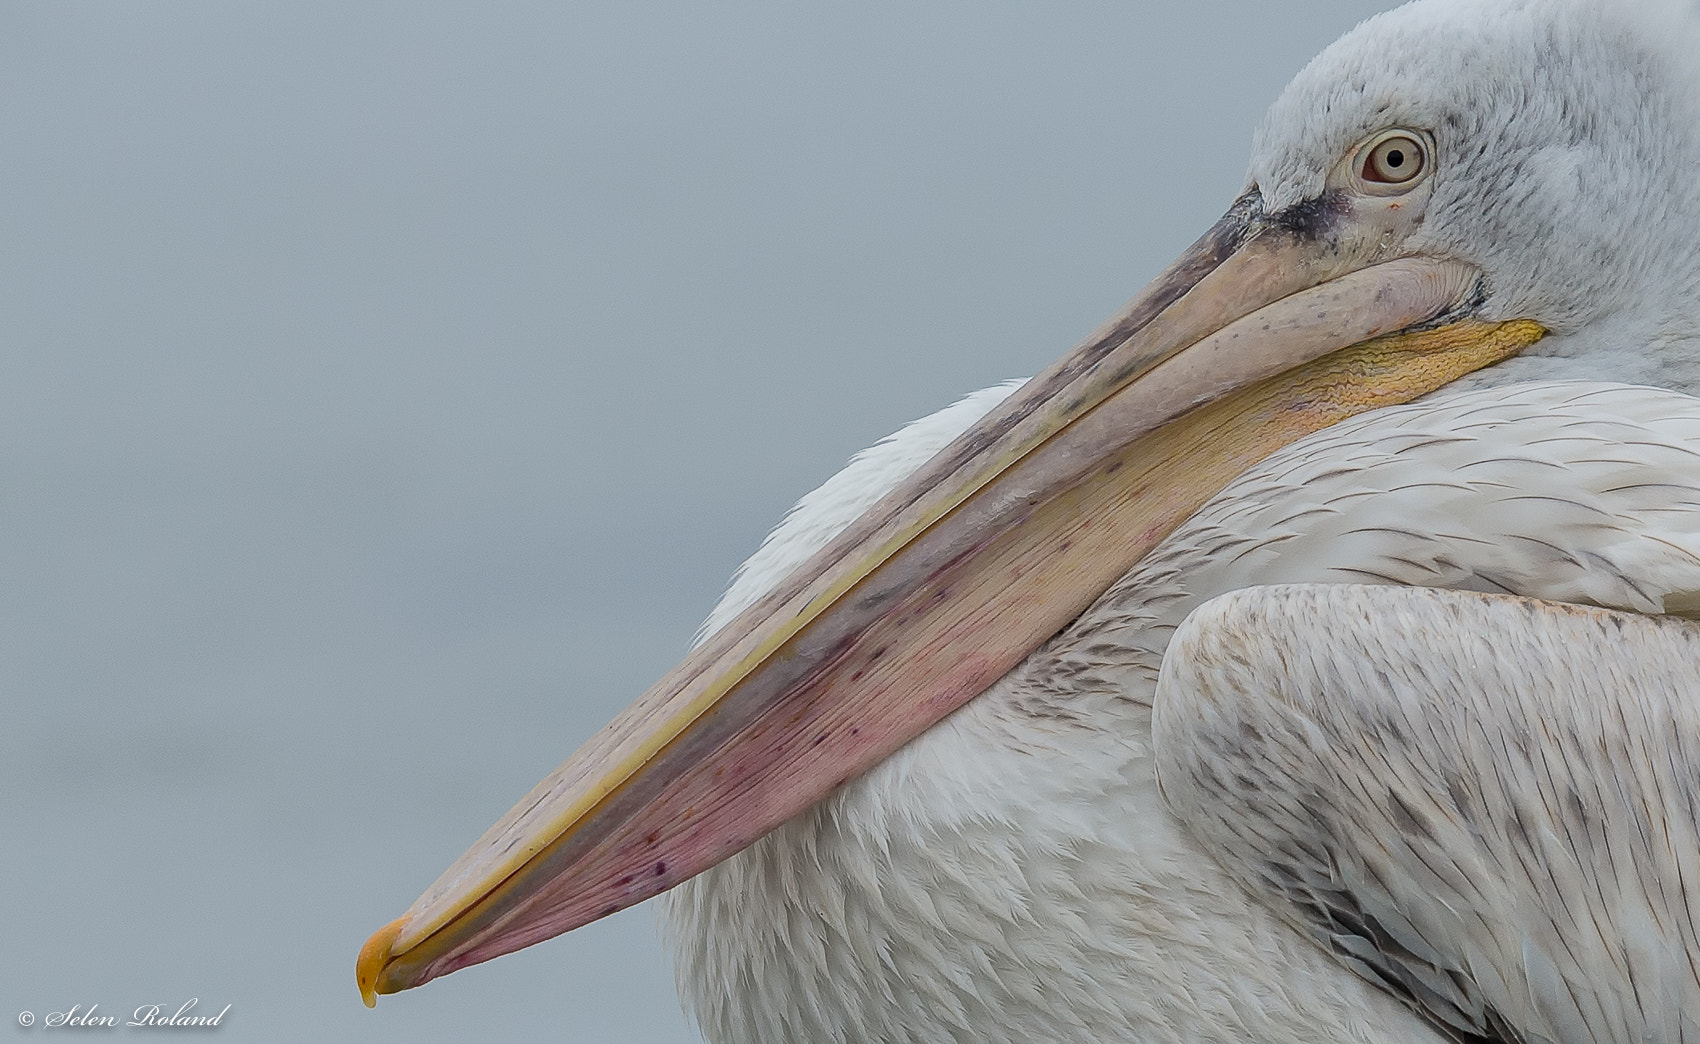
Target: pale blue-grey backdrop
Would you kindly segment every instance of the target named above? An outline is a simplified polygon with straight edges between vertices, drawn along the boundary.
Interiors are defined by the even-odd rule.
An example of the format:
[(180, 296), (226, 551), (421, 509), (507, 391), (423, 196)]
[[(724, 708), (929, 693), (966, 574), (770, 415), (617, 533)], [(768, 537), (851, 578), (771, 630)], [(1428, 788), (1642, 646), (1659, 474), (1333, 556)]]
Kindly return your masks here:
[(1036, 369), (1076, 341), (1213, 220), (1240, 187), (1251, 126), (1294, 70), (1382, 0), (1128, 2), (596, 3), (52, 3), (0, 5), (0, 1023), (22, 1039), (15, 1012), (232, 1005), (216, 1040), (690, 1042), (647, 907), (364, 1010), (351, 977), (355, 950), (534, 782), (677, 658), (728, 574), (791, 501), (862, 445), (965, 391)]

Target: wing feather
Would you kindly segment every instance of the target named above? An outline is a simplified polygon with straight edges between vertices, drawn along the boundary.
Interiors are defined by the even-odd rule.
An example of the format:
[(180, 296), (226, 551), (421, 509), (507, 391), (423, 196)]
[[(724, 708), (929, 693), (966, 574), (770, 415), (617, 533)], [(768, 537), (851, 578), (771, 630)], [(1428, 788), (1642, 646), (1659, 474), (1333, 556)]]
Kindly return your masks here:
[(1297, 585), (1240, 590), (1204, 604), (1178, 628), (1164, 661), (1153, 719), (1159, 781), (1171, 809), (1238, 879), (1358, 973), (1392, 991), (1456, 1039), (1559, 1042), (1700, 1040), (1699, 832), (1695, 817), (1700, 778), (1700, 627), (1691, 622), (1496, 595), (1379, 586)]

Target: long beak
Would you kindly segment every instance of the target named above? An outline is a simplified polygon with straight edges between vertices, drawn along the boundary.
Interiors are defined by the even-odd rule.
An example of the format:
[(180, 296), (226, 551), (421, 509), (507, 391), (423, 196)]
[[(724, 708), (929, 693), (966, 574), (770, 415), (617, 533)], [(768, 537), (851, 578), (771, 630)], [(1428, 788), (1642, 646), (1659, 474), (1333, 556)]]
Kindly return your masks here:
[(1481, 275), (1460, 261), (1378, 257), (1379, 243), (1351, 236), (1350, 215), (1336, 208), (1328, 227), (1264, 213), (1253, 191), (1108, 323), (960, 437), (768, 595), (708, 640), (519, 802), (398, 919), (373, 935), (361, 952), (356, 975), (365, 1001), (522, 948), (644, 900), (725, 859), (886, 757), (987, 687), (1079, 614), (1156, 543), (1243, 469), (1287, 442), (1358, 412), (1411, 399), (1521, 350), (1545, 332), (1534, 322), (1484, 323), (1467, 318)]

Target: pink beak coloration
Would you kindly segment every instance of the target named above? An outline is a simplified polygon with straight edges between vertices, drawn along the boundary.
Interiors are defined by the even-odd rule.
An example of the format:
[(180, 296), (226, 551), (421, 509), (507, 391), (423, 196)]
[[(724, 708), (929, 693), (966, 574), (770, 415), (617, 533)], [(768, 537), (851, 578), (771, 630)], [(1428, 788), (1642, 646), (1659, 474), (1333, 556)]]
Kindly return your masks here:
[(1485, 323), (1462, 317), (1478, 288), (1478, 272), (1459, 261), (1380, 257), (1380, 242), (1267, 218), (1252, 192), (1111, 321), (965, 433), (759, 602), (713, 636), (525, 797), (397, 920), (373, 935), (361, 952), (356, 975), (366, 1002), (554, 936), (655, 895), (737, 852), (887, 756), (990, 685), (1067, 624), (1174, 527), (1243, 469), (1287, 442), (1362, 410), (1409, 400), (1522, 349), (1544, 332), (1533, 322)]

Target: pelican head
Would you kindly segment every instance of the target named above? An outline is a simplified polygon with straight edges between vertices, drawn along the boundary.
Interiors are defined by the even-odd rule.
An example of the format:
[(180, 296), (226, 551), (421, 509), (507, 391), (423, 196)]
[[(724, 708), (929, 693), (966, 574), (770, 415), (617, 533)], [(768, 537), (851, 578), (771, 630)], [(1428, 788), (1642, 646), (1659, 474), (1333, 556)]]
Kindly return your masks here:
[[(1407, 214), (1395, 250), (1407, 256), (1460, 258), (1484, 273), (1483, 296), (1473, 313), (1486, 320), (1533, 316), (1552, 333), (1539, 344), (1472, 381), (1520, 379), (1529, 374), (1599, 376), (1684, 388), (1700, 384), (1700, 356), (1685, 344), (1694, 337), (1700, 253), (1696, 248), (1697, 165), (1700, 161), (1700, 41), (1693, 5), (1669, 0), (1423, 0), (1367, 20), (1310, 61), (1273, 104), (1255, 134), (1248, 179), (1271, 214), (1364, 203), (1340, 195), (1343, 157), (1388, 129), (1409, 128), (1427, 134), (1434, 150), (1432, 179), (1401, 203)], [(1569, 364), (1529, 363), (1537, 358), (1577, 360)]]
[(521, 801), (360, 954), (358, 980), (367, 1001), (547, 938), (650, 897), (728, 859), (876, 767), (986, 689), (1072, 620), (1166, 534), (1245, 467), (1296, 438), (1358, 412), (1419, 397), (1458, 380), (1511, 381), (1542, 373), (1613, 377), (1695, 387), (1696, 187), (1700, 36), (1691, 8), (1673, 0), (1422, 0), (1364, 23), (1311, 62), (1279, 98), (1256, 134), (1247, 189), (1197, 243), (1082, 344), (998, 405), (800, 563), (742, 588), (735, 607), (688, 658)]

